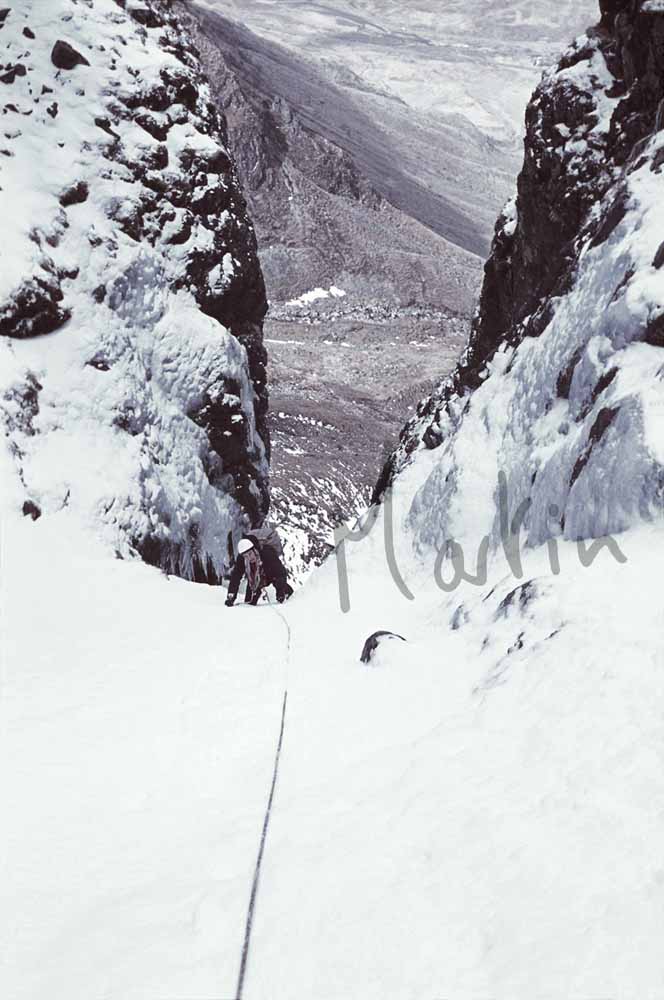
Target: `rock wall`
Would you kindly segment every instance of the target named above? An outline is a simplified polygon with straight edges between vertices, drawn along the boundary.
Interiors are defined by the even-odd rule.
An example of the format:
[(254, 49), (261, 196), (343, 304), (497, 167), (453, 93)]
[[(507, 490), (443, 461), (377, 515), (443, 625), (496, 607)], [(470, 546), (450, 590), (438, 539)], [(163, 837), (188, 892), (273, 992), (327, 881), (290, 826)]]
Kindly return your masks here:
[[(228, 561), (228, 540), (245, 521), (260, 522), (269, 505), (266, 357), (261, 328), (267, 305), (254, 232), (227, 144), (226, 122), (211, 96), (193, 44), (167, 0), (56, 0), (48, 4), (27, 0), (0, 11), (4, 63), (0, 67), (0, 194), (5, 232), (0, 255), (0, 336), (10, 378), (4, 389), (4, 417), (20, 486), (11, 500), (15, 507), (23, 495), (45, 514), (80, 505), (80, 513), (113, 529), (117, 547), (187, 576), (216, 580)], [(96, 466), (95, 433), (109, 466), (106, 483), (91, 483), (91, 468)], [(58, 435), (64, 438), (54, 470), (44, 457)], [(25, 433), (25, 410), (36, 409)]]
[[(663, 478), (657, 433), (662, 362), (664, 297), (662, 220), (664, 145), (664, 5), (657, 0), (601, 3), (599, 24), (573, 43), (554, 70), (545, 74), (528, 107), (524, 162), (514, 199), (500, 215), (468, 347), (453, 376), (419, 407), (417, 415), (407, 426), (375, 489), (376, 500), (418, 450), (439, 450), (440, 462), (424, 495), (440, 509), (436, 537), (452, 532), (452, 507), (463, 503), (462, 464), (472, 436), (477, 448), (490, 448), (487, 518), (495, 508), (497, 472), (503, 470), (515, 502), (526, 499), (530, 506), (526, 521), (533, 542), (560, 532), (574, 538), (620, 530), (661, 506)], [(620, 477), (612, 493), (607, 489), (612, 475)]]

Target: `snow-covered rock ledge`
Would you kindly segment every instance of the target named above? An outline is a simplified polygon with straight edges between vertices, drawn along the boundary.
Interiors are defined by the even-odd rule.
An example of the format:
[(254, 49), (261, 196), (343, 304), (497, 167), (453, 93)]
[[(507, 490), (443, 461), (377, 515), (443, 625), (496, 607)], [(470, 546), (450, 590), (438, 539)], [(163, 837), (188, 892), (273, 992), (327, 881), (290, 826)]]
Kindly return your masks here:
[(0, 11), (0, 217), (3, 221), (0, 248), (0, 411), (9, 450), (4, 456), (5, 512), (50, 517), (71, 513), (98, 529), (121, 555), (135, 554), (189, 578), (216, 579), (228, 559), (228, 536), (239, 530), (242, 512), (255, 519), (266, 511), (269, 444), (265, 420), (267, 401), (262, 325), (266, 302), (253, 231), (226, 146), (225, 123), (210, 98), (193, 49), (166, 0), (21, 0)]

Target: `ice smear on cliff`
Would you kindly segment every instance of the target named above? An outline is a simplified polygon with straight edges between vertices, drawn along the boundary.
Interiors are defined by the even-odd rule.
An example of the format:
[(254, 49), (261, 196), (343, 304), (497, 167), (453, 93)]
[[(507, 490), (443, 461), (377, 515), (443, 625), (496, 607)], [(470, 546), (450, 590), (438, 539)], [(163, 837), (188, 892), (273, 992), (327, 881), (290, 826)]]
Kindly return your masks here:
[[(228, 560), (228, 536), (239, 531), (242, 510), (238, 499), (238, 470), (244, 461), (245, 491), (260, 506), (258, 481), (268, 479), (264, 446), (256, 427), (256, 400), (245, 348), (218, 322), (200, 312), (189, 276), (193, 262), (208, 253), (214, 263), (216, 241), (225, 225), (230, 238), (239, 221), (227, 211), (208, 217), (201, 211), (173, 210), (164, 224), (159, 213), (170, 207), (157, 193), (164, 182), (176, 191), (191, 161), (208, 170), (196, 175), (192, 197), (203, 205), (228, 184), (221, 173), (230, 163), (216, 125), (208, 118), (209, 91), (195, 69), (176, 55), (179, 40), (173, 27), (145, 27), (110, 0), (75, 6), (59, 0), (48, 4), (29, 2), (10, 10), (1, 33), (7, 60), (29, 68), (3, 89), (6, 154), (0, 165), (3, 241), (0, 250), (0, 320), (4, 316), (0, 413), (10, 451), (5, 502), (18, 511), (28, 501), (50, 518), (68, 507), (123, 556), (133, 551), (182, 575), (219, 575)], [(92, 65), (57, 71), (51, 60), (51, 48), (62, 33)], [(224, 413), (231, 441), (226, 462), (213, 448), (202, 411)], [(19, 340), (22, 299), (31, 287), (40, 300), (31, 332), (50, 331), (47, 336)], [(226, 288), (241, 271), (227, 251), (209, 278)], [(167, 111), (126, 111), (170, 101)], [(25, 38), (21, 29), (33, 25), (35, 39)], [(174, 98), (166, 98), (165, 80), (172, 82)]]

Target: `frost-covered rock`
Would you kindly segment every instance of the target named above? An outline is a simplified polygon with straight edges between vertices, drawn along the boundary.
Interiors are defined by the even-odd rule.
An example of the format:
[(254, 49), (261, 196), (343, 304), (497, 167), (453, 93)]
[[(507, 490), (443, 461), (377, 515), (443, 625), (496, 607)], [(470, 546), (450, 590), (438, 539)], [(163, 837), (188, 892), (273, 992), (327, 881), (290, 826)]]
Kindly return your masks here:
[(50, 333), (62, 325), (71, 315), (70, 310), (62, 307), (63, 293), (60, 280), (52, 260), (44, 257), (37, 272), (24, 280), (14, 290), (12, 295), (0, 305), (0, 336), (27, 337)]
[(385, 470), (376, 492), (378, 496), (415, 452), (433, 449), (427, 478), (414, 497), (410, 521), (419, 543), (441, 546), (450, 538), (472, 540), (501, 533), (498, 479), (502, 472), (511, 512), (522, 507), (528, 539), (534, 545), (561, 534), (570, 539), (605, 536), (659, 513), (664, 505), (664, 282), (662, 240), (664, 181), (664, 11), (652, 4), (602, 1), (600, 25), (573, 43), (554, 71), (546, 73), (528, 108), (525, 156), (516, 199), (500, 216), (469, 346), (453, 377), (431, 398), (422, 403)]
[(190, 578), (216, 579), (227, 565), (229, 535), (239, 532), (243, 517), (258, 521), (266, 512), (269, 448), (262, 320), (267, 307), (254, 234), (227, 147), (226, 124), (212, 100), (191, 42), (167, 2), (99, 0), (25, 0), (2, 11), (3, 74), (0, 97), (0, 210), (4, 224), (0, 260), (1, 413), (14, 470), (6, 484), (6, 506), (19, 514), (27, 503), (46, 517), (72, 512), (103, 532), (119, 554), (139, 553), (147, 560)]

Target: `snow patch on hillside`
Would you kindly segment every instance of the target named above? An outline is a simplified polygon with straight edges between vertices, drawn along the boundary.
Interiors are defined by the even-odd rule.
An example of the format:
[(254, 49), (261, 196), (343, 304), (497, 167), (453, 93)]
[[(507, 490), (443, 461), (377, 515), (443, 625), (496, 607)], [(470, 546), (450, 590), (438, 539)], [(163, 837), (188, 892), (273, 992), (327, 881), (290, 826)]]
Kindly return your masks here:
[(337, 299), (346, 297), (346, 292), (333, 284), (329, 289), (318, 287), (304, 293), (297, 298), (287, 301), (285, 306), (301, 306), (308, 305), (316, 301), (331, 298)]

